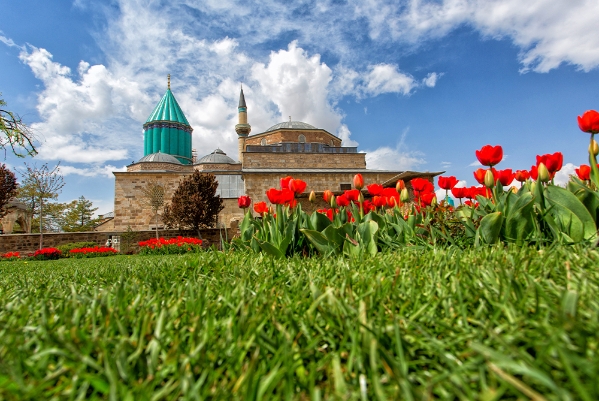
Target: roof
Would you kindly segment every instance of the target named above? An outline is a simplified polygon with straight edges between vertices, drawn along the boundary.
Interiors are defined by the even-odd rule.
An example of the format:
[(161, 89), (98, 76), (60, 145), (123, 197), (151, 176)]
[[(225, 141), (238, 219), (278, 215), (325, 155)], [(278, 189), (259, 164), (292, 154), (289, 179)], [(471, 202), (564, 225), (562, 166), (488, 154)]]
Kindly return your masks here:
[(264, 131), (264, 132), (268, 132), (280, 129), (308, 129), (312, 130), (317, 128), (311, 125), (304, 122), (298, 121), (285, 121), (287, 122), (282, 122), (275, 125), (271, 127)]
[(397, 180), (401, 179), (405, 181), (408, 181), (414, 178), (422, 177), (426, 176), (430, 177), (434, 177), (445, 173), (445, 171), (435, 172), (421, 172), (409, 171), (405, 171), (392, 178), (383, 183), (383, 187), (394, 186), (396, 185)]
[(199, 159), (195, 164), (209, 164), (207, 163), (216, 164), (236, 164), (237, 162), (231, 158), (226, 155), (222, 150), (217, 148), (216, 150), (209, 154)]
[(244, 96), (243, 90), (241, 87), (239, 102), (238, 107), (241, 108), (247, 108)]
[(156, 106), (146, 122), (147, 123), (155, 121), (174, 121), (188, 126), (190, 125), (170, 89), (167, 89), (165, 94)]
[(353, 174), (360, 173), (365, 174), (371, 173), (375, 174), (380, 173), (388, 173), (401, 174), (403, 171), (391, 170), (377, 170), (369, 169), (349, 168), (345, 169), (341, 168), (245, 168), (241, 170), (244, 173), (276, 173), (289, 175), (295, 173), (349, 173)]
[(159, 151), (160, 152), (153, 153), (145, 156), (141, 158), (138, 162), (138, 163), (143, 162), (162, 162), (178, 164), (182, 164), (178, 159), (173, 156)]

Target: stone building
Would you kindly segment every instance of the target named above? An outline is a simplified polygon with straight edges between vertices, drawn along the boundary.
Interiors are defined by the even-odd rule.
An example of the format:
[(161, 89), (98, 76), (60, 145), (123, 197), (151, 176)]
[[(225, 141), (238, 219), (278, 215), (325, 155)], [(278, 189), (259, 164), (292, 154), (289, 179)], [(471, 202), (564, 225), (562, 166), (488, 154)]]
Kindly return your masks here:
[[(417, 176), (431, 178), (440, 173), (371, 170), (366, 167), (365, 153), (359, 153), (357, 147), (345, 147), (340, 138), (324, 130), (304, 122), (289, 121), (276, 124), (261, 133), (250, 135), (251, 126), (248, 122), (248, 108), (241, 88), (238, 110), (238, 123), (235, 127), (238, 137), (238, 152), (236, 161), (218, 148), (196, 160), (192, 154), (191, 137), (192, 129), (171, 91), (169, 77), (169, 88), (144, 125), (144, 156), (139, 161), (128, 166), (126, 172), (115, 172), (115, 192), (114, 217), (107, 226), (112, 230), (124, 230), (129, 226), (135, 230), (155, 229), (156, 217), (144, 203), (142, 189), (150, 182), (160, 183), (166, 187), (165, 202), (170, 200), (180, 181), (195, 170), (214, 174), (219, 184), (217, 192), (224, 200), (224, 208), (219, 217), (219, 225), (228, 227), (231, 221), (242, 217), (244, 212), (237, 207), (237, 197), (248, 194), (254, 202), (267, 201), (265, 191), (272, 187), (279, 188), (279, 179), (289, 175), (307, 182), (307, 191), (313, 190), (318, 193), (328, 189), (334, 191), (350, 190), (353, 176), (361, 172), (367, 185), (376, 182), (394, 186), (397, 179), (402, 178), (408, 180)], [(303, 200), (304, 209), (311, 207)], [(102, 224), (98, 229), (104, 229)]]

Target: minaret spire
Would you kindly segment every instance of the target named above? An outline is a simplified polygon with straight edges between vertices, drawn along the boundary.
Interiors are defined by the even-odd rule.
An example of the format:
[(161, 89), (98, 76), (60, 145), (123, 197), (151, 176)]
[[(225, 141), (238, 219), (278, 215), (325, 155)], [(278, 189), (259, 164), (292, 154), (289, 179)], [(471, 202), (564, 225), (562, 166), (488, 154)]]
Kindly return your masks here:
[(240, 89), (240, 94), (238, 108), (238, 124), (234, 127), (238, 135), (238, 153), (239, 161), (243, 163), (243, 154), (245, 151), (245, 140), (251, 131), (251, 127), (248, 123), (247, 114), (247, 107), (243, 91), (242, 85)]
[(171, 78), (170, 74), (168, 74), (167, 78), (167, 82), (168, 90), (172, 89), (171, 88), (170, 78)]

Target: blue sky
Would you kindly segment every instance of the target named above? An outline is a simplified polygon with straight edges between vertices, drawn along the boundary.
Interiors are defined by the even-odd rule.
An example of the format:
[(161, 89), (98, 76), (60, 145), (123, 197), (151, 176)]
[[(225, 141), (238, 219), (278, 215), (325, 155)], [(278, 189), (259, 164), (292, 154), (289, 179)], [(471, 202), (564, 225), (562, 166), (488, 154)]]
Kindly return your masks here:
[[(0, 92), (11, 108), (31, 124), (40, 139), (40, 154), (30, 162), (55, 164), (60, 160), (66, 184), (60, 199), (65, 202), (83, 195), (99, 206), (101, 214), (112, 210), (114, 183), (112, 173), (143, 156), (142, 125), (166, 89), (166, 74), (171, 73), (173, 91), (194, 129), (194, 145), (200, 157), (220, 147), (231, 156), (236, 157), (236, 105), (240, 82), (244, 83), (250, 123), (254, 134), (291, 117), (326, 129), (367, 153), (368, 168), (446, 172), (473, 185), (474, 151), (486, 144), (502, 144), (506, 158), (497, 168), (525, 169), (534, 164), (535, 155), (563, 151), (566, 165), (559, 179), (565, 181), (576, 165), (586, 162), (587, 135), (578, 130), (575, 116), (599, 107), (599, 37), (595, 31), (599, 2), (589, 0), (465, 0), (263, 1), (203, 0), (149, 1), (135, 0), (94, 1), (88, 0), (0, 0), (3, 16), (0, 27)], [(9, 155), (5, 162), (18, 168), (24, 162)]]

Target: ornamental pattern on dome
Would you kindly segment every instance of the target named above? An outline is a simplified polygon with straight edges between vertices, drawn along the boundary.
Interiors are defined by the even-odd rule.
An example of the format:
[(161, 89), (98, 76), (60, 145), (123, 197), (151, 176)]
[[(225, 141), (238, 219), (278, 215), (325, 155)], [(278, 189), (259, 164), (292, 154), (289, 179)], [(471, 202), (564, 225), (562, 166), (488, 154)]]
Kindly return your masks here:
[(269, 128), (265, 131), (263, 132), (268, 132), (280, 129), (317, 129), (317, 128), (311, 125), (304, 122), (298, 121), (288, 121), (280, 123), (279, 123)]
[(209, 164), (207, 163), (216, 164), (233, 164), (237, 163), (236, 161), (226, 155), (222, 150), (217, 148), (216, 150), (198, 160), (196, 164)]

